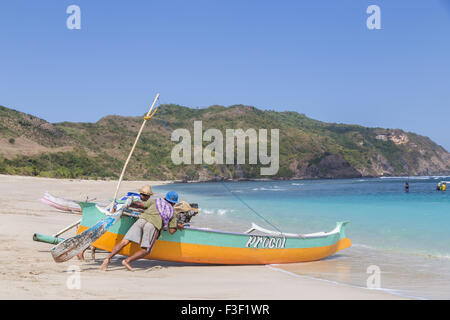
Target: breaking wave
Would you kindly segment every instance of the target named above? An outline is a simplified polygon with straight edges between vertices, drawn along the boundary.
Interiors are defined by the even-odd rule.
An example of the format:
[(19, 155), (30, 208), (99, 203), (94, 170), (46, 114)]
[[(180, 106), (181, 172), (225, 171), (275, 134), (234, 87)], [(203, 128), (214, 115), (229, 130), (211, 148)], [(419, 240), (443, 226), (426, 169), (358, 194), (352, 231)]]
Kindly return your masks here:
[(232, 212), (236, 210), (232, 209), (207, 209), (199, 208), (199, 212), (203, 214), (210, 215), (217, 215), (222, 216)]
[(277, 188), (266, 188), (262, 187), (260, 188), (254, 188), (251, 190), (256, 191), (285, 191), (289, 189)]

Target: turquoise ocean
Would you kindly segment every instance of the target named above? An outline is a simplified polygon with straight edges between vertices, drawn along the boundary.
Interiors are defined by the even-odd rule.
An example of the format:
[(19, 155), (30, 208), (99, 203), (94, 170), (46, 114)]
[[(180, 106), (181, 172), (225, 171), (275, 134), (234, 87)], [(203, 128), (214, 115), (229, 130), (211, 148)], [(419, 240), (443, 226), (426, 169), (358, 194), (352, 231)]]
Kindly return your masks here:
[[(352, 240), (352, 246), (323, 261), (274, 266), (288, 271), (296, 275), (315, 278), (353, 286), (366, 287), (369, 266), (377, 266), (380, 271), (381, 289), (407, 297), (430, 299), (450, 299), (450, 189), (445, 192), (436, 191), (436, 184), (442, 180), (450, 181), (449, 177), (401, 177), (358, 179), (222, 182), (175, 184), (155, 187), (155, 191), (162, 193), (172, 189), (178, 192), (181, 200), (199, 203), (200, 212), (192, 221), (192, 226), (238, 232), (249, 230), (252, 222), (264, 228), (295, 233), (307, 233), (333, 230), (337, 221), (349, 221), (347, 236)], [(404, 187), (406, 181), (410, 184), (410, 191), (406, 193)], [(265, 219), (260, 217), (238, 199), (243, 201)]]

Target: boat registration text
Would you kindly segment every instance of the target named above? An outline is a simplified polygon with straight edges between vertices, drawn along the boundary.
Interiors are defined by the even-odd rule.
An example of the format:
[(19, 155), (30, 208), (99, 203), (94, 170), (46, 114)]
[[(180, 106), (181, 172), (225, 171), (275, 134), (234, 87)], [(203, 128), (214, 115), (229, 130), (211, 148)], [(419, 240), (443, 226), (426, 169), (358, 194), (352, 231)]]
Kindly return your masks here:
[(256, 248), (285, 248), (286, 238), (284, 237), (280, 237), (258, 236), (250, 236), (245, 246), (249, 248), (251, 247)]

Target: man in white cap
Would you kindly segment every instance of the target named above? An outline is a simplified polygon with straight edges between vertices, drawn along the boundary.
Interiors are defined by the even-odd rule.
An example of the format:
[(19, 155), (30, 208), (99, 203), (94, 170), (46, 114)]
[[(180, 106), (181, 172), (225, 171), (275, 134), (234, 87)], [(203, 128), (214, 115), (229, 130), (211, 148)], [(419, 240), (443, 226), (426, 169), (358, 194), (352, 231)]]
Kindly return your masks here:
[[(129, 201), (131, 203), (134, 201), (146, 201), (150, 199), (151, 195), (153, 195), (153, 193), (150, 185), (145, 185), (138, 190), (139, 194), (138, 194), (134, 192), (128, 192), (126, 196), (122, 197), (121, 200)], [(77, 255), (78, 259), (82, 261), (84, 261), (84, 254), (87, 249), (85, 249)], [(90, 247), (91, 251), (91, 255), (93, 260), (95, 260), (95, 254), (96, 248), (92, 246)], [(111, 213), (115, 211), (115, 207), (114, 207), (112, 208), (111, 209)]]
[[(147, 189), (142, 188), (139, 192), (141, 196), (141, 201), (135, 201), (129, 205), (134, 208), (145, 209), (140, 217), (127, 232), (123, 240), (115, 246), (103, 263), (100, 269), (106, 271), (112, 257), (116, 255), (120, 250), (131, 242), (139, 244), (141, 249), (122, 261), (122, 265), (126, 267), (129, 271), (134, 271), (130, 264), (133, 261), (142, 258), (150, 253), (162, 229), (167, 230), (172, 234), (178, 229), (182, 230), (184, 225), (178, 224), (175, 216), (173, 207), (178, 201), (178, 195), (175, 191), (170, 191), (166, 194), (165, 198), (151, 199)], [(150, 188), (150, 195), (152, 193)]]
[(139, 189), (139, 191), (140, 197), (142, 201), (146, 201), (155, 193), (153, 193), (150, 185), (146, 185)]

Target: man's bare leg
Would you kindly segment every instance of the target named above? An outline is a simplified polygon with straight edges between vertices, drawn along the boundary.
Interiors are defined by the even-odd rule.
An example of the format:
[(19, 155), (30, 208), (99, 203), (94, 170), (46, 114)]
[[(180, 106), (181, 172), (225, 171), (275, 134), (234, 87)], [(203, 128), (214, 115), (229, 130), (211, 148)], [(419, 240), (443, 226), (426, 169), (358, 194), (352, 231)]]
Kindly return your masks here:
[(131, 256), (127, 258), (122, 261), (122, 265), (126, 267), (129, 271), (134, 271), (132, 267), (131, 267), (129, 263), (135, 260), (139, 259), (143, 257), (147, 254), (147, 249), (145, 249), (141, 248), (140, 250), (135, 253)]
[(78, 260), (83, 261), (84, 261), (84, 254), (87, 249), (84, 250), (77, 255)]
[(91, 251), (91, 256), (92, 260), (96, 261), (95, 260), (95, 256), (96, 248), (92, 246), (90, 247)]
[(116, 245), (108, 256), (103, 262), (100, 268), (102, 271), (106, 271), (112, 257), (113, 257), (124, 247), (128, 244), (129, 244), (130, 241), (126, 239), (124, 239)]

